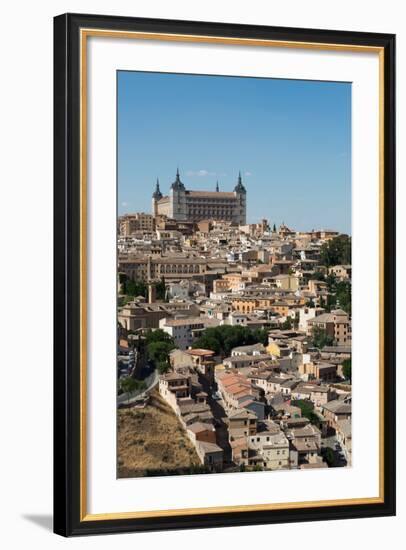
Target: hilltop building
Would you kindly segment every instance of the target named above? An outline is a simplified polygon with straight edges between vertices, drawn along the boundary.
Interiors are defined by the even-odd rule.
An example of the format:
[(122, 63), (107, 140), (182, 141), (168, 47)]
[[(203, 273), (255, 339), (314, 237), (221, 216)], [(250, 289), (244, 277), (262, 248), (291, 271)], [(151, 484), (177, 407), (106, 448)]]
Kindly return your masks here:
[(242, 182), (241, 174), (239, 174), (238, 181), (232, 192), (220, 192), (218, 182), (215, 191), (203, 191), (187, 190), (184, 184), (180, 179), (179, 170), (177, 170), (175, 181), (172, 183), (169, 195), (165, 196), (161, 193), (159, 182), (157, 179), (156, 187), (152, 197), (152, 212), (153, 216), (163, 215), (175, 220), (185, 220), (196, 222), (203, 220), (225, 220), (237, 225), (242, 225), (246, 224), (246, 190)]

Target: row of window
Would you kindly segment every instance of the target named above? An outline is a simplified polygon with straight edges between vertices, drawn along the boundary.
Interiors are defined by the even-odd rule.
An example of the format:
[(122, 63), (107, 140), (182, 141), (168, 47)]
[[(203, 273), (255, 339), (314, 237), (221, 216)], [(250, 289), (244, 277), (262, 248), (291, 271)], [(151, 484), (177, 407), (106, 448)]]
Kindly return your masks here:
[[(161, 265), (160, 268), (152, 268), (151, 273), (153, 277), (160, 274), (171, 273), (188, 274), (186, 273), (194, 274), (192, 273), (200, 274), (200, 269), (199, 265), (189, 264), (191, 265), (180, 265), (176, 266), (170, 265)], [(140, 277), (145, 278), (147, 274), (147, 268), (139, 268), (127, 272), (133, 279)]]
[(237, 199), (235, 198), (232, 198), (228, 199), (214, 199), (216, 200), (208, 199), (189, 199), (187, 200), (187, 204), (191, 206), (232, 206), (236, 203)]
[(207, 210), (193, 209), (189, 209), (189, 215), (201, 215), (211, 217), (225, 216), (225, 217), (233, 215), (233, 211), (229, 210), (230, 211)]
[(161, 265), (160, 268), (160, 273), (200, 273), (200, 269), (199, 265), (195, 265), (192, 264), (188, 265)]

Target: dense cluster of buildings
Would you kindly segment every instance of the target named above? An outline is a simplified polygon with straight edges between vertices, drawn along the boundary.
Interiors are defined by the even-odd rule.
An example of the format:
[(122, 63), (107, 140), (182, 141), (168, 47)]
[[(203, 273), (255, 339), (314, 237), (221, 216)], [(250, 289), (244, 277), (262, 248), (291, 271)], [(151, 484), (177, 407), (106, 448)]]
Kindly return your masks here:
[[(262, 469), (322, 468), (327, 467), (324, 450), (331, 445), (338, 458), (335, 465), (351, 465), (351, 386), (342, 383), (340, 368), (343, 359), (351, 357), (351, 347), (339, 348), (340, 360), (333, 359), (334, 351), (329, 350), (303, 354), (296, 352), (296, 362), (292, 357), (292, 353), (284, 359), (272, 352), (276, 330), (272, 333), (268, 347), (261, 344), (233, 348), (230, 358), (221, 360), (211, 349), (177, 349), (170, 353), (171, 370), (159, 377), (159, 390), (161, 395), (174, 410), (201, 458), (203, 464), (217, 470), (228, 470), (257, 468)], [(293, 331), (280, 331), (280, 336), (289, 341), (297, 336)], [(301, 405), (311, 406), (311, 416), (305, 416)]]
[[(124, 294), (123, 280), (140, 281), (148, 286), (148, 295), (128, 297), (119, 302), (118, 315), (120, 342), (124, 347), (134, 334), (142, 334), (145, 329), (161, 329), (173, 338), (176, 348), (169, 354), (170, 369), (159, 377), (159, 393), (177, 415), (203, 464), (213, 470), (319, 468), (351, 464), (351, 386), (342, 366), (351, 358), (351, 316), (337, 302), (331, 306), (331, 295), (326, 279), (330, 273), (339, 281), (351, 282), (351, 265), (337, 265), (327, 268), (319, 261), (322, 244), (337, 236), (338, 232), (327, 230), (298, 232), (283, 224), (278, 228), (270, 226), (266, 219), (254, 224), (246, 224), (246, 205), (247, 193), (240, 176), (233, 192), (188, 191), (177, 173), (168, 196), (162, 196), (158, 181), (152, 199), (152, 213), (127, 214), (118, 219), (118, 247), (119, 297)], [(266, 331), (268, 341), (246, 346), (233, 347), (227, 357), (210, 349), (191, 349), (208, 327), (239, 326)], [(165, 300), (156, 300), (155, 286), (165, 281)], [(317, 347), (312, 339), (316, 330), (326, 336), (325, 342)]]

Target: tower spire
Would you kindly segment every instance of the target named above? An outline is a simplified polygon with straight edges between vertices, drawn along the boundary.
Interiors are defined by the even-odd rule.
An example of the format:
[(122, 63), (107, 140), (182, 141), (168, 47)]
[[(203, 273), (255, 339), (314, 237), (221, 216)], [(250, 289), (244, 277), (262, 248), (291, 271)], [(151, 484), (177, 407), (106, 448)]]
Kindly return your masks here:
[(158, 177), (156, 181), (156, 186), (155, 190), (153, 194), (153, 198), (158, 199), (162, 198), (162, 194), (160, 190), (159, 179)]
[(180, 178), (179, 169), (177, 166), (175, 182), (172, 183), (171, 188), (177, 190), (185, 190), (185, 186), (184, 185), (181, 181)]
[(238, 180), (237, 184), (234, 189), (235, 192), (245, 194), (246, 192), (246, 190), (242, 182), (241, 171), (239, 171)]

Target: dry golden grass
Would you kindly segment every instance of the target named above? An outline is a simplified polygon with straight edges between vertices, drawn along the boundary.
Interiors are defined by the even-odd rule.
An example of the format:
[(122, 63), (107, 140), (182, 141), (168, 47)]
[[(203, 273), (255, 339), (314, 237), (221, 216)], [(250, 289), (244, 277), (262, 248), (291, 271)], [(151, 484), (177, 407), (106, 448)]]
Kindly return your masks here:
[(173, 411), (160, 396), (155, 389), (151, 395), (150, 403), (143, 409), (118, 409), (118, 478), (145, 476), (147, 470), (155, 472), (169, 473), (174, 470), (186, 470), (192, 466), (201, 464), (194, 448)]

